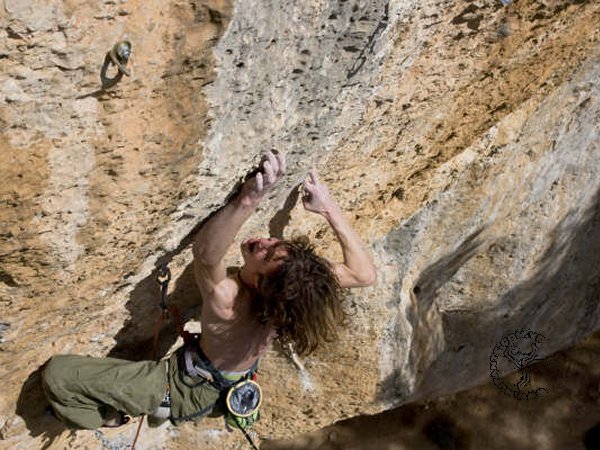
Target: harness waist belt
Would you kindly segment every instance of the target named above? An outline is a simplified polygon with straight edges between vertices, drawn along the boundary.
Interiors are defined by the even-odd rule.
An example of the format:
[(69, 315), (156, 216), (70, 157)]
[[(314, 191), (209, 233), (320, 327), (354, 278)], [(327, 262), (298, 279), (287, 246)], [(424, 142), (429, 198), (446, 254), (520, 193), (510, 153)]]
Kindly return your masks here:
[(191, 376), (204, 378), (210, 382), (214, 381), (213, 373), (210, 370), (200, 367), (194, 363), (192, 353), (188, 348), (184, 352), (184, 356), (185, 366), (187, 373)]
[(192, 346), (187, 346), (183, 353), (183, 358), (187, 375), (197, 378), (203, 378), (212, 384), (220, 390), (227, 389), (232, 386), (238, 381), (254, 373), (257, 369), (258, 361), (253, 364), (251, 368), (245, 371), (241, 372), (221, 371), (215, 368), (208, 358), (197, 343)]

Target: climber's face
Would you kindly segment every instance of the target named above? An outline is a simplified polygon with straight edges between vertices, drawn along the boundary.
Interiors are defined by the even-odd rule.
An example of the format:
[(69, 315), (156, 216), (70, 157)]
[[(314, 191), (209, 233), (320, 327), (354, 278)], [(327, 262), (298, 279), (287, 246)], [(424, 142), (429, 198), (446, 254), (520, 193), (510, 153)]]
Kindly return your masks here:
[(241, 244), (241, 250), (245, 265), (248, 269), (262, 275), (269, 275), (279, 268), (284, 261), (287, 255), (287, 251), (285, 247), (281, 245), (281, 241), (276, 238), (250, 238), (245, 240)]

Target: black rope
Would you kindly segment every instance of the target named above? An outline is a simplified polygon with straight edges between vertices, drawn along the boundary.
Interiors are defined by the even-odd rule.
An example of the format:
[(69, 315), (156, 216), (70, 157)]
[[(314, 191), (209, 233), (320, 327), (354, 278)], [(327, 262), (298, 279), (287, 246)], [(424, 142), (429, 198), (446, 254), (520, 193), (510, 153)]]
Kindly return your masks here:
[(238, 416), (233, 415), (234, 420), (239, 429), (240, 429), (249, 443), (253, 450), (259, 450), (257, 446), (254, 443), (248, 432), (241, 426), (238, 420)]

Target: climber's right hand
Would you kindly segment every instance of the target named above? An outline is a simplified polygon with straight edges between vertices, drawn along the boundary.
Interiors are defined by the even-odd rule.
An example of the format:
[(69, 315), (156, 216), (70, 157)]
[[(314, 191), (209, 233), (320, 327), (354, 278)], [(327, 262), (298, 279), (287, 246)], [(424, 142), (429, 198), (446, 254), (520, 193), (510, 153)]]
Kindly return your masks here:
[(284, 175), (286, 166), (284, 154), (279, 152), (275, 154), (271, 151), (267, 152), (258, 172), (252, 177), (245, 181), (240, 190), (240, 202), (246, 206), (257, 207), (264, 196)]

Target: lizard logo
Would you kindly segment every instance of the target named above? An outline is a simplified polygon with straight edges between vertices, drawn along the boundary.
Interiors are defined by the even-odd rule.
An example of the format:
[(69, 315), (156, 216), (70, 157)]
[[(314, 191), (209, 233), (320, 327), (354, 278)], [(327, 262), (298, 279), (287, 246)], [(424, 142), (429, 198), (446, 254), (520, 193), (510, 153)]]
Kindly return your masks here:
[[(529, 400), (540, 398), (547, 390), (542, 387), (534, 388), (531, 383), (530, 374), (526, 367), (536, 361), (540, 361), (541, 345), (546, 337), (530, 330), (520, 330), (505, 335), (493, 349), (490, 356), (490, 376), (495, 386), (507, 396), (520, 400), (525, 399)], [(519, 380), (515, 383), (506, 382), (501, 379), (515, 371), (515, 368), (520, 376)]]

